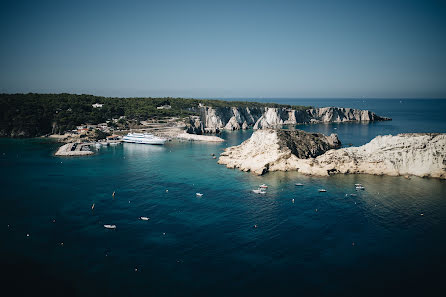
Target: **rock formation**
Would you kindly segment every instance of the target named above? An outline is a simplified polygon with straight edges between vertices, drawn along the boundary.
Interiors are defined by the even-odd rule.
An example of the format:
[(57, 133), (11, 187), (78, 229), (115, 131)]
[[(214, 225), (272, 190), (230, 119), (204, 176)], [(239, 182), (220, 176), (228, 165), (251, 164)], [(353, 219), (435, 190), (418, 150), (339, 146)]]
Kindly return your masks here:
[(337, 173), (363, 173), (379, 175), (413, 175), (423, 177), (433, 177), (446, 179), (446, 134), (424, 133), (413, 133), (409, 134), (400, 134), (396, 136), (387, 135), (385, 136), (378, 136), (368, 143), (359, 147), (352, 147), (328, 152), (314, 159), (302, 160), (297, 165), (299, 172), (307, 174), (318, 175), (327, 175)]
[(304, 123), (339, 122), (360, 121), (374, 121), (389, 120), (391, 118), (381, 117), (372, 112), (365, 110), (346, 108), (328, 107), (303, 110), (296, 110), (288, 108), (256, 107), (222, 107), (216, 108), (204, 106), (199, 108), (200, 117), (192, 117), (188, 126), (187, 132), (196, 134), (213, 133), (217, 133), (221, 130), (232, 130), (247, 129), (251, 127), (255, 129), (262, 129), (279, 127), (283, 125), (294, 125)]
[(244, 171), (251, 171), (257, 174), (262, 174), (268, 171), (282, 170), (284, 171), (295, 170), (294, 163), (298, 161), (298, 158), (303, 158), (316, 157), (331, 149), (340, 147), (341, 144), (335, 133), (329, 136), (317, 133), (309, 133), (299, 130), (292, 131), (288, 130), (276, 130), (268, 129), (257, 131), (247, 140), (238, 146), (227, 148), (220, 156), (218, 163), (227, 165), (228, 168), (239, 168)]
[(324, 176), (337, 173), (363, 173), (379, 175), (413, 175), (423, 177), (434, 177), (446, 179), (446, 134), (430, 133), (418, 133), (378, 136), (368, 143), (362, 146), (330, 150), (339, 146), (339, 141), (335, 134), (328, 137), (320, 134), (311, 134), (301, 131), (295, 132), (276, 130), (263, 130), (254, 132), (250, 139), (238, 146), (228, 148), (220, 155), (219, 164), (224, 164), (231, 168), (239, 168), (244, 171), (251, 171), (256, 174), (262, 174), (266, 172), (279, 170), (283, 171), (296, 170), (305, 174)]

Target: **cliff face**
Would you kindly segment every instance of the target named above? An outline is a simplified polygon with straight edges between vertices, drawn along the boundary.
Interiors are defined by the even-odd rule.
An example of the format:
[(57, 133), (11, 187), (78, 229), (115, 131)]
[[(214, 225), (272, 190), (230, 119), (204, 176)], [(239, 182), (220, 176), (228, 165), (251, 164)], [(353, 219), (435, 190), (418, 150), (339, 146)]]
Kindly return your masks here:
[(433, 177), (446, 179), (446, 134), (424, 133), (412, 133), (410, 134), (400, 134), (396, 136), (387, 135), (385, 136), (378, 136), (368, 143), (359, 147), (346, 148), (334, 151), (330, 151), (314, 159), (303, 160), (296, 165), (299, 171), (306, 174), (321, 175), (328, 175), (334, 173), (363, 173), (379, 175), (413, 175), (423, 177)]
[(446, 134), (420, 133), (379, 136), (363, 146), (332, 150), (328, 149), (339, 147), (340, 143), (335, 135), (327, 136), (317, 136), (318, 142), (303, 131), (297, 138), (292, 134), (278, 130), (263, 130), (254, 132), (251, 138), (238, 146), (227, 148), (219, 160), (219, 164), (224, 164), (231, 168), (239, 168), (244, 171), (251, 171), (256, 174), (262, 174), (268, 171), (284, 171), (295, 170), (305, 174), (324, 176), (337, 173), (363, 173), (379, 175), (412, 175), (424, 177), (434, 177), (446, 179)]
[(255, 107), (251, 108), (224, 107), (223, 108), (201, 107), (199, 118), (192, 118), (188, 128), (188, 132), (197, 134), (210, 133), (215, 133), (221, 130), (231, 130), (246, 129), (252, 127), (255, 129), (261, 129), (278, 127), (284, 125), (293, 125), (303, 123), (338, 122), (359, 121), (371, 121), (390, 120), (389, 118), (381, 117), (370, 111), (347, 108), (328, 107), (304, 110), (296, 110), (285, 108)]
[(340, 147), (341, 144), (335, 133), (329, 136), (317, 133), (309, 133), (299, 130), (292, 131), (286, 130), (277, 130), (267, 129), (257, 131), (247, 140), (238, 146), (227, 148), (221, 155), (218, 161), (219, 164), (224, 164), (229, 168), (238, 168), (244, 171), (250, 171), (256, 174), (262, 174), (268, 171), (282, 170), (285, 171), (294, 169), (293, 164), (299, 158), (306, 158), (318, 156), (331, 149)]

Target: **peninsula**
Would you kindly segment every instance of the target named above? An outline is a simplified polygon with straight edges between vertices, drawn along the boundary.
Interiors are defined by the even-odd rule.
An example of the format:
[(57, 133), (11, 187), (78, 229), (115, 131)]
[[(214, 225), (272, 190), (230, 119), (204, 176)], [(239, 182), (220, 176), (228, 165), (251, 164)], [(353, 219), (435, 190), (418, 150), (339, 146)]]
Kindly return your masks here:
[(411, 175), (423, 177), (433, 177), (446, 179), (446, 134), (440, 133), (411, 133), (405, 134), (378, 136), (364, 146), (335, 149), (341, 146), (336, 134), (327, 136), (299, 131), (292, 131), (272, 129), (255, 131), (250, 139), (237, 146), (227, 148), (220, 156), (218, 163), (223, 164), (230, 168), (237, 168), (260, 175), (270, 171), (297, 171), (304, 174), (323, 176), (339, 173), (362, 173), (380, 175)]
[(389, 120), (370, 111), (357, 109), (334, 107), (315, 108), (310, 106), (303, 106), (268, 103), (198, 99), (170, 98), (114, 98), (89, 95), (59, 94), (0, 94), (0, 103), (4, 108), (0, 116), (0, 137), (32, 137), (48, 135), (56, 136), (63, 142), (96, 141), (105, 138), (110, 135), (123, 135), (131, 131), (144, 132), (171, 139), (178, 137), (199, 140), (220, 141), (216, 138), (202, 137), (189, 137), (183, 133), (202, 135), (209, 133), (218, 133), (223, 130), (254, 129), (260, 129), (310, 123), (376, 121)]

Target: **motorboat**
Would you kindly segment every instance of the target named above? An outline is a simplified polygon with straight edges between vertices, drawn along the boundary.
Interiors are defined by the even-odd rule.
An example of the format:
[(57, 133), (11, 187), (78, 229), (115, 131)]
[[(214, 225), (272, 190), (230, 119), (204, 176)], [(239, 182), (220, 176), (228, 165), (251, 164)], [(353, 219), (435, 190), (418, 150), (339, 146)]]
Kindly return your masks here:
[(129, 133), (121, 139), (124, 140), (122, 141), (129, 143), (150, 144), (159, 145), (163, 145), (167, 140), (167, 139), (155, 136), (151, 134), (145, 133)]
[(196, 193), (197, 198), (198, 197), (202, 197), (204, 195), (201, 193)]
[(322, 192), (328, 192), (324, 189), (320, 189), (317, 191)]
[(150, 219), (147, 217), (146, 217), (143, 216), (139, 218), (144, 221), (148, 221)]
[(106, 228), (109, 229), (116, 229), (116, 225), (111, 225), (107, 224), (103, 226)]
[(260, 188), (258, 189), (253, 190), (251, 191), (257, 194), (266, 194), (266, 191), (263, 191), (265, 190)]
[(303, 186), (303, 184), (301, 183), (296, 183), (295, 186)]
[(266, 189), (269, 187), (265, 184), (263, 184), (259, 186), (259, 188)]
[(361, 185), (359, 186), (354, 187), (357, 189), (355, 190), (365, 190), (365, 187)]

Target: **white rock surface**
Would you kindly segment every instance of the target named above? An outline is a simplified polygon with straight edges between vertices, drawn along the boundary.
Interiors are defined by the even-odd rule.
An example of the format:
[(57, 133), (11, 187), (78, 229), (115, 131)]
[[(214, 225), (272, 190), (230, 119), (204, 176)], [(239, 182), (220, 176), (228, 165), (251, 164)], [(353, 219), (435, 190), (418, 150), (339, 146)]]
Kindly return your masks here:
[(247, 140), (240, 145), (228, 148), (221, 154), (218, 163), (224, 164), (229, 168), (238, 168), (244, 171), (250, 171), (259, 175), (269, 171), (281, 170), (282, 171), (295, 170), (295, 165), (299, 160), (297, 156), (306, 157), (319, 155), (331, 148), (339, 147), (340, 143), (336, 135), (327, 136), (320, 134), (307, 133), (299, 130), (293, 131), (288, 131), (267, 129), (257, 131)]
[(200, 108), (200, 116), (191, 118), (188, 128), (188, 132), (196, 134), (215, 133), (221, 130), (232, 130), (245, 129), (252, 127), (255, 129), (262, 129), (278, 127), (282, 125), (293, 125), (303, 123), (337, 122), (358, 121), (367, 121), (390, 120), (387, 118), (378, 116), (374, 113), (366, 110), (362, 110), (347, 108), (328, 107), (303, 110), (296, 110), (288, 108), (256, 107), (243, 108), (239, 107), (222, 107), (216, 108), (204, 106)]
[(316, 157), (305, 158), (298, 158), (289, 147), (279, 140), (276, 130), (260, 130), (253, 133), (252, 137), (240, 145), (228, 148), (221, 154), (218, 164), (224, 164), (229, 168), (238, 168), (244, 171), (250, 171), (256, 174), (262, 174), (268, 171), (283, 171), (296, 170), (305, 174), (324, 176), (336, 173), (363, 173), (379, 175), (413, 175), (423, 177), (433, 177), (446, 179), (446, 134), (430, 134), (422, 133), (379, 136), (375, 138), (369, 143), (359, 147), (353, 147), (327, 151), (323, 154)]
[(379, 175), (413, 175), (423, 177), (433, 177), (446, 179), (446, 134), (430, 134), (416, 133), (414, 134), (400, 134), (396, 136), (387, 135), (385, 136), (378, 136), (368, 143), (359, 147), (344, 148), (339, 150), (332, 150), (314, 159), (300, 160), (296, 166), (301, 173), (316, 175), (327, 175), (333, 173), (363, 173)]
[(216, 136), (204, 135), (199, 135), (186, 133), (182, 133), (182, 134), (177, 135), (177, 138), (187, 140), (198, 141), (217, 142), (222, 142), (225, 140), (221, 138)]

